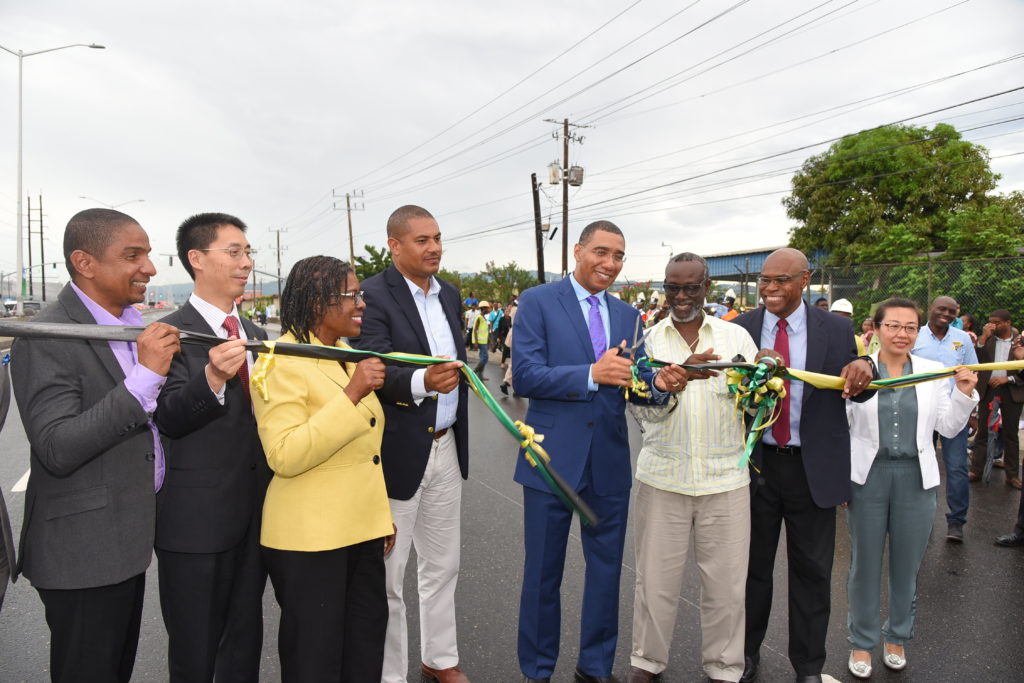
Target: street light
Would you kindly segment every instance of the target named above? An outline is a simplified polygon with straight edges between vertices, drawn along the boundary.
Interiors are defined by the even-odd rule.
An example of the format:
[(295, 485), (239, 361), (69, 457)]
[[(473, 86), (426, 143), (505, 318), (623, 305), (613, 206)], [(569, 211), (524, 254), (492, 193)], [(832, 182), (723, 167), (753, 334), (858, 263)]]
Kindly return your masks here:
[(23, 134), (23, 100), (22, 93), (23, 71), (22, 64), (24, 58), (64, 49), (76, 47), (85, 47), (93, 49), (105, 49), (104, 45), (92, 44), (72, 44), (25, 53), (21, 50), (14, 51), (0, 44), (0, 48), (18, 58), (18, 115), (17, 176), (17, 258), (18, 286), (16, 311), (19, 316), (23, 313), (24, 264), (23, 249), (23, 203), (22, 176), (23, 146), (22, 142)]
[(128, 204), (141, 202), (145, 202), (145, 199), (135, 199), (115, 204), (110, 204), (89, 196), (78, 196), (81, 199), (89, 200), (98, 204), (100, 204), (109, 209), (115, 209)]

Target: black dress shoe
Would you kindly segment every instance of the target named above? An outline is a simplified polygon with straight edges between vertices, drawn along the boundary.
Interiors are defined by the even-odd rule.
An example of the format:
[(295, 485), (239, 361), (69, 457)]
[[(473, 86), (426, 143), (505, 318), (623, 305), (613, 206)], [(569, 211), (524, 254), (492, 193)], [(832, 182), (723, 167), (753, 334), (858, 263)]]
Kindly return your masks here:
[(799, 675), (796, 676), (796, 683), (822, 683), (822, 678), (820, 674), (814, 675), (807, 675), (803, 676)]
[(746, 656), (744, 670), (740, 679), (740, 683), (752, 683), (757, 679), (759, 664), (759, 656)]
[(575, 683), (620, 683), (614, 675), (604, 676), (594, 676), (583, 672), (576, 666), (574, 679)]
[(995, 545), (1005, 547), (1015, 547), (1024, 546), (1024, 534), (1016, 531), (1000, 536), (995, 539)]
[(502, 382), (499, 388), (503, 394), (507, 396), (509, 392), (508, 391), (508, 383), (504, 382)]
[(524, 677), (523, 683), (550, 683), (551, 680), (550, 677), (536, 678)]

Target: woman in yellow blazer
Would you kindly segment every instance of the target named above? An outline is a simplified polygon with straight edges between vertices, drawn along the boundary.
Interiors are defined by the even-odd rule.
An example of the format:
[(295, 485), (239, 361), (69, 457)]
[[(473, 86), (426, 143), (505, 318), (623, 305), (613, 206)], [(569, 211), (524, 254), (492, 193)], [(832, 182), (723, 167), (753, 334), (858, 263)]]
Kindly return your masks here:
[[(277, 356), (266, 374), (267, 399), (254, 395), (254, 410), (263, 447), (274, 475), (264, 502), (261, 538), (263, 553), (281, 610), (279, 653), (283, 681), (365, 682), (380, 680), (388, 615), (384, 558), (394, 543), (394, 532), (380, 460), (384, 413), (373, 391), (383, 385), (384, 365), (378, 358), (355, 363)], [(318, 256), (300, 260), (291, 270), (281, 299), (282, 342), (298, 342), (347, 348), (338, 338), (358, 335), (364, 304), (358, 281), (348, 264), (332, 257)], [(257, 373), (263, 369), (265, 357), (256, 366)]]

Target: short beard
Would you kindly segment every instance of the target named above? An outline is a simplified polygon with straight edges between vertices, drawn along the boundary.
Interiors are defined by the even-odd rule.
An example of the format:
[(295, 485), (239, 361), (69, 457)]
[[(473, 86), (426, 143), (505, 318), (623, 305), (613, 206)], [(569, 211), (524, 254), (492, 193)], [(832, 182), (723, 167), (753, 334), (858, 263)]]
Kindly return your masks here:
[(685, 317), (681, 318), (677, 316), (670, 310), (670, 316), (673, 322), (684, 323), (688, 323), (696, 320), (701, 313), (701, 309), (694, 307), (690, 315)]

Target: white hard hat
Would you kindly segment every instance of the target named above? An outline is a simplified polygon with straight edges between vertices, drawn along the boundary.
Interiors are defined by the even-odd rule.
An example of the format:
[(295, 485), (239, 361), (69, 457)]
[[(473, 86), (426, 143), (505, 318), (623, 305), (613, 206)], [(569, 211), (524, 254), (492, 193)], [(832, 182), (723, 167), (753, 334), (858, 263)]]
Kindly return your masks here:
[(830, 310), (832, 312), (846, 313), (852, 315), (854, 312), (853, 305), (848, 299), (840, 298), (832, 303)]

